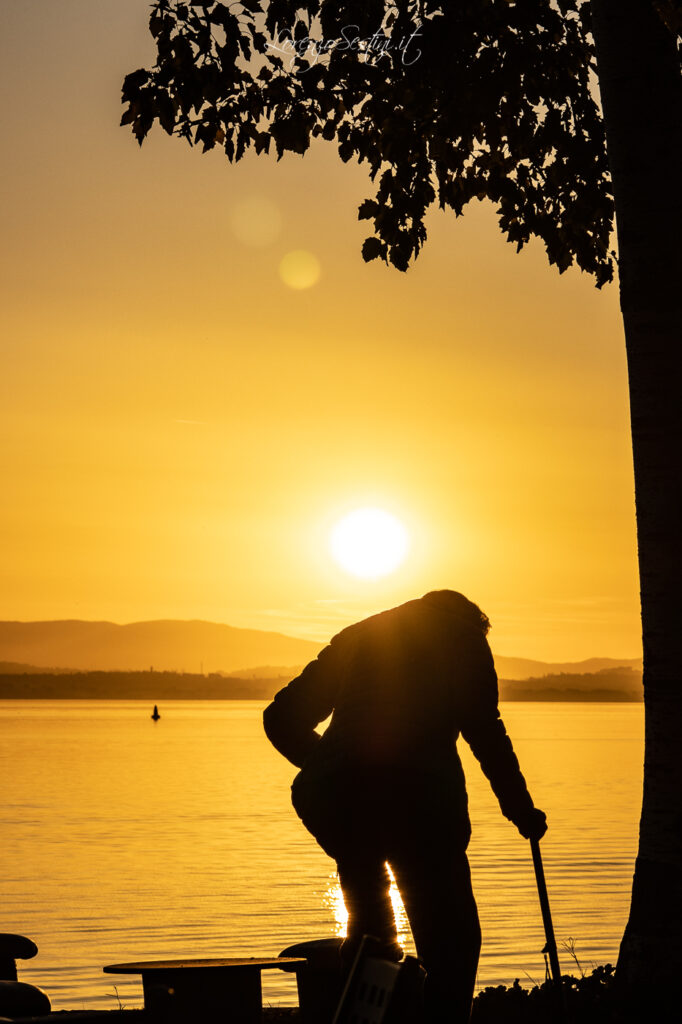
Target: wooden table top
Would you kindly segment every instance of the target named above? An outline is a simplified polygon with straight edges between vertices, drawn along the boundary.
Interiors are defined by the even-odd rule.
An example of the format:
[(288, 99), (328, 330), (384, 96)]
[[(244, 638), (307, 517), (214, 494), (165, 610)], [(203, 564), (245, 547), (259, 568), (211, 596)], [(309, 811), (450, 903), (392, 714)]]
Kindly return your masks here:
[(259, 970), (272, 968), (291, 969), (296, 965), (302, 965), (306, 963), (306, 958), (286, 957), (274, 958), (223, 958), (166, 960), (108, 965), (103, 968), (104, 973), (118, 973), (122, 974), (158, 971), (213, 969), (248, 968)]

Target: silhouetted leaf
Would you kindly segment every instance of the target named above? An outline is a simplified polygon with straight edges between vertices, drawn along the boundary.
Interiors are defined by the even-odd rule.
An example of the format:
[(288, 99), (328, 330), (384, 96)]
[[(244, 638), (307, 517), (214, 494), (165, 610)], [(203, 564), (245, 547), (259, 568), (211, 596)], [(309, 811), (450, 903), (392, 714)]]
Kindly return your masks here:
[(360, 220), (373, 218), (375, 216), (378, 209), (378, 205), (375, 201), (367, 199), (361, 204), (358, 210), (358, 219)]
[(378, 238), (370, 237), (364, 241), (362, 248), (362, 255), (365, 262), (368, 262), (378, 257), (385, 258), (386, 247)]
[[(572, 262), (594, 276), (598, 287), (613, 276), (613, 258), (609, 246), (613, 206), (602, 121), (590, 82), (593, 48), (582, 0), (545, 0), (533, 5), (486, 0), (452, 4), (412, 0), (284, 0), (196, 3), (153, 0), (149, 25), (156, 42), (157, 62), (151, 69), (135, 71), (124, 81), (123, 100), (129, 105), (122, 119), (141, 143), (156, 119), (163, 129), (210, 148), (222, 144), (229, 160), (238, 159), (251, 147), (264, 154), (273, 138), (278, 159), (286, 152), (305, 154), (313, 137), (336, 143), (341, 160), (366, 163), (376, 194), (360, 206), (358, 218), (374, 222), (375, 246), (363, 247), (364, 258), (382, 257), (403, 271), (418, 254), (426, 238), (425, 217), (434, 201), (460, 215), (473, 198), (495, 202), (502, 232), (520, 250), (534, 235), (543, 241), (549, 260), (563, 272)], [(311, 25), (319, 15), (323, 39), (333, 43), (329, 53), (316, 56), (308, 43)]]

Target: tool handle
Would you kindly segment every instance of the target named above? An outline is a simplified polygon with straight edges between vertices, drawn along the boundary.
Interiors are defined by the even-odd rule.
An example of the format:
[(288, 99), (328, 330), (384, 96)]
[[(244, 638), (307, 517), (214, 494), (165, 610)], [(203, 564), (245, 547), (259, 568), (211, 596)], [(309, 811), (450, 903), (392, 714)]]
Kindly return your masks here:
[(539, 839), (531, 839), (530, 843), (542, 916), (546, 940), (546, 951), (548, 955), (552, 977), (557, 986), (561, 987), (561, 975), (556, 944), (550, 910), (539, 843)]

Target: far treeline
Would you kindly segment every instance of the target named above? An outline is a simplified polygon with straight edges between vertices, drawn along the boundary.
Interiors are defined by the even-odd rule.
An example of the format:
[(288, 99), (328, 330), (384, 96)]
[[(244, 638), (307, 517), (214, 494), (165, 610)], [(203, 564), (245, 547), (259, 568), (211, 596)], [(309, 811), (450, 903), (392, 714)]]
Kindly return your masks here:
[[(197, 700), (249, 699), (268, 700), (289, 681), (290, 676), (263, 678), (248, 678), (215, 674), (206, 675), (174, 672), (131, 671), (49, 672), (0, 674), (0, 699), (68, 699), (147, 700), (151, 702), (182, 699)], [(599, 701), (634, 702), (643, 700), (641, 671), (620, 666), (593, 673), (575, 674), (564, 673), (520, 680), (499, 680), (500, 699), (508, 701)]]

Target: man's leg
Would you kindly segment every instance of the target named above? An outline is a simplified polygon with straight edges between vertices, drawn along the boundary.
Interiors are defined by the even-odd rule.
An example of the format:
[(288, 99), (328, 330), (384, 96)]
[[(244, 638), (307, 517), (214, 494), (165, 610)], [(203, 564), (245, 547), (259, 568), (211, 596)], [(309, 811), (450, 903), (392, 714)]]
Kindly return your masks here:
[(465, 1024), (469, 1021), (481, 942), (481, 936), (477, 910), (472, 888), (468, 860), (464, 851), (444, 851), (437, 848), (427, 849), (421, 844), (389, 858), (410, 924), (417, 951), (427, 972), (424, 994), (426, 1024)]
[(385, 863), (380, 856), (367, 852), (351, 854), (338, 861), (339, 879), (348, 916), (347, 937), (341, 948), (341, 954), (345, 967), (352, 964), (363, 935), (371, 935), (380, 941), (387, 958), (397, 962), (402, 956), (402, 950), (398, 944), (396, 924), (389, 892), (390, 880)]

